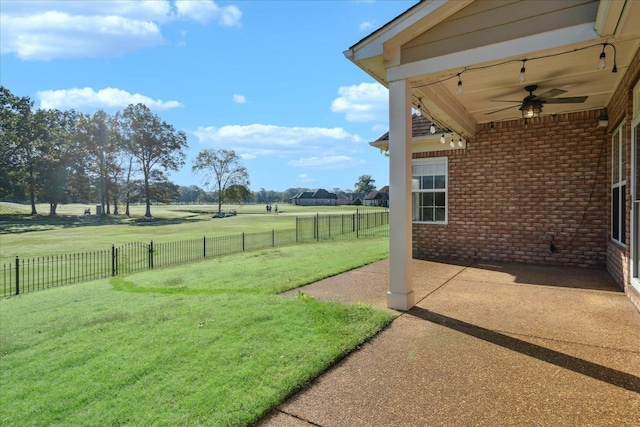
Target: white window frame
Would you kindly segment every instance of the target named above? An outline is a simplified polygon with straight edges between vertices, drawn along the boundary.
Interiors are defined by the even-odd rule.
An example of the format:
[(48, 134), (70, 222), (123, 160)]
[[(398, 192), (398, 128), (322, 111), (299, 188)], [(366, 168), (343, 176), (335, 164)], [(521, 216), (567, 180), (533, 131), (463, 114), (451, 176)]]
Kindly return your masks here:
[[(435, 157), (433, 158), (428, 158), (412, 159), (412, 222), (422, 224), (447, 224), (449, 211), (448, 206), (449, 199), (448, 192), (448, 157)], [(444, 193), (445, 198), (444, 209), (444, 220), (438, 221), (439, 220), (429, 221), (416, 219), (416, 214), (417, 212), (415, 204), (416, 196), (421, 193)], [(444, 188), (420, 189), (419, 183), (416, 179), (416, 175), (414, 174), (415, 166), (421, 166), (423, 165), (428, 165), (433, 167), (444, 166)], [(418, 175), (421, 176), (432, 176), (430, 175)], [(434, 172), (434, 179), (436, 175)], [(437, 174), (439, 177), (441, 174)]]
[(627, 186), (626, 177), (626, 147), (624, 135), (624, 121), (614, 132), (611, 139), (612, 143), (611, 170), (611, 240), (621, 245), (626, 247), (626, 190)]

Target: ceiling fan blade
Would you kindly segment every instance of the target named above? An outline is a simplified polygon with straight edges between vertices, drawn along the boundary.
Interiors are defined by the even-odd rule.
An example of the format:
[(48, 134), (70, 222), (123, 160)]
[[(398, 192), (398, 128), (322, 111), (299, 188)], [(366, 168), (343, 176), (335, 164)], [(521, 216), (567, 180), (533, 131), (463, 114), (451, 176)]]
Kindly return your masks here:
[(572, 103), (581, 103), (585, 102), (588, 97), (589, 96), (580, 96), (576, 97), (553, 98), (542, 100), (546, 104), (551, 104)]
[(518, 103), (522, 103), (522, 100), (505, 100), (491, 99), (490, 102), (503, 102)]
[(549, 99), (567, 92), (566, 90), (556, 89), (552, 89), (539, 95), (536, 95), (537, 98), (543, 100)]
[(519, 107), (517, 106), (511, 106), (509, 107), (508, 107), (492, 111), (484, 114), (485, 115), (489, 115), (503, 111), (513, 108)]

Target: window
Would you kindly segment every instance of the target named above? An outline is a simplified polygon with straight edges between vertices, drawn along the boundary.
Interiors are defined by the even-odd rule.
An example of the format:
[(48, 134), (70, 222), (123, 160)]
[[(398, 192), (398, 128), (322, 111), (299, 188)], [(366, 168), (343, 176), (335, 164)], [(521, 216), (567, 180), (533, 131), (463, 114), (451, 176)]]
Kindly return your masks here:
[(436, 223), (447, 223), (447, 172), (448, 166), (446, 157), (442, 158), (418, 159), (413, 160), (412, 167), (412, 215), (413, 221), (419, 222)]
[(624, 140), (624, 127), (622, 124), (614, 133), (612, 139), (612, 225), (611, 236), (612, 240), (624, 245), (626, 244), (626, 152)]

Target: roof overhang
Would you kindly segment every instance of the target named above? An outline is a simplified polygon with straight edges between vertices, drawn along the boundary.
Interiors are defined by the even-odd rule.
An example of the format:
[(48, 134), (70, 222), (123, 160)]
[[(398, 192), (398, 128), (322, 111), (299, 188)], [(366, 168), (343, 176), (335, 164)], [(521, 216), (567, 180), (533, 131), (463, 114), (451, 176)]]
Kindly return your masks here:
[[(632, 0), (561, 0), (543, 2), (534, 0), (512, 1), (432, 0), (421, 2), (354, 45), (344, 55), (387, 88), (391, 81), (408, 80), (412, 88), (412, 102), (414, 106), (420, 101), (427, 115), (441, 127), (467, 137), (474, 137), (477, 124), (521, 118), (520, 103), (527, 94), (523, 87), (533, 84), (538, 86), (537, 95), (553, 89), (564, 91), (562, 97), (588, 96), (586, 102), (573, 104), (544, 104), (543, 115), (598, 109), (606, 107), (640, 44), (640, 2)], [(608, 63), (606, 70), (597, 70), (598, 59), (604, 47)], [(519, 83), (518, 78), (522, 66), (526, 64), (526, 81)], [(465, 90), (459, 96), (456, 92), (459, 79)], [(618, 72), (612, 73), (614, 49)]]

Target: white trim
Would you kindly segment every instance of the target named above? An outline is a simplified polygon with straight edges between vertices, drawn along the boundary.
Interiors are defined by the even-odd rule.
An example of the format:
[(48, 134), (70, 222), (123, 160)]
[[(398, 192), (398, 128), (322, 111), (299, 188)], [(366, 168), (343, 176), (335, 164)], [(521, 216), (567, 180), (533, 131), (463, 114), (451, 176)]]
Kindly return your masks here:
[[(610, 188), (612, 193), (615, 190), (619, 192), (622, 186), (627, 188), (627, 178), (622, 161), (623, 155), (626, 156), (626, 152), (624, 146), (624, 130), (625, 122), (623, 121), (614, 131), (611, 136), (611, 157), (612, 161), (611, 166), (611, 183)], [(611, 220), (610, 239), (617, 244), (626, 247), (626, 213), (627, 209), (626, 205), (626, 190), (623, 195), (618, 194), (619, 199), (618, 204), (619, 209), (623, 204), (626, 206), (623, 213), (621, 209), (618, 213), (618, 239), (614, 238), (613, 234), (614, 216), (614, 201), (612, 196), (611, 201)], [(618, 150), (618, 163), (617, 167), (618, 177), (613, 177), (614, 171), (613, 162), (616, 156), (613, 153)], [(613, 144), (617, 135), (618, 141)], [(630, 160), (625, 158), (625, 163)], [(619, 180), (621, 176), (623, 179)]]
[(595, 23), (595, 31), (602, 37), (607, 37), (615, 34), (622, 15), (625, 4), (625, 1), (615, 0), (600, 0)]
[(433, 58), (423, 60), (394, 67), (390, 67), (387, 71), (387, 80), (391, 81), (412, 78), (426, 74), (430, 74), (477, 64), (485, 63), (528, 54), (539, 51), (545, 51), (570, 45), (600, 39), (593, 27), (593, 23), (586, 23), (570, 27), (508, 41)]
[(411, 164), (412, 170), (412, 177), (413, 175), (413, 165), (438, 164), (442, 164), (444, 161), (445, 171), (445, 187), (443, 192), (439, 189), (425, 190), (414, 190), (412, 185), (411, 193), (412, 209), (412, 217), (415, 206), (413, 206), (413, 195), (417, 193), (435, 193), (437, 192), (445, 194), (445, 221), (430, 221), (412, 220), (413, 224), (443, 225), (448, 225), (449, 206), (449, 193), (448, 180), (449, 176), (448, 157), (444, 156), (442, 157), (436, 157), (413, 159)]
[(631, 187), (630, 226), (630, 252), (629, 273), (631, 286), (640, 291), (640, 271), (636, 271), (636, 265), (640, 266), (640, 241), (636, 241), (636, 235), (640, 236), (640, 230), (635, 229), (640, 226), (640, 212), (636, 212), (634, 208), (636, 205), (635, 200), (640, 198), (640, 188), (635, 187), (639, 179), (635, 177), (640, 173), (640, 167), (637, 163), (639, 145), (638, 136), (634, 131), (635, 127), (640, 126), (640, 82), (638, 82), (633, 90), (633, 107), (634, 115), (632, 119), (630, 131), (631, 135)]
[(474, 2), (476, 0), (458, 0), (454, 1), (444, 0), (429, 0), (408, 10), (344, 52), (345, 57), (355, 62), (378, 56), (383, 56), (386, 48), (393, 48), (405, 43), (416, 35), (414, 31), (404, 35), (403, 33), (415, 25), (419, 24), (421, 33), (445, 20), (450, 16)]

